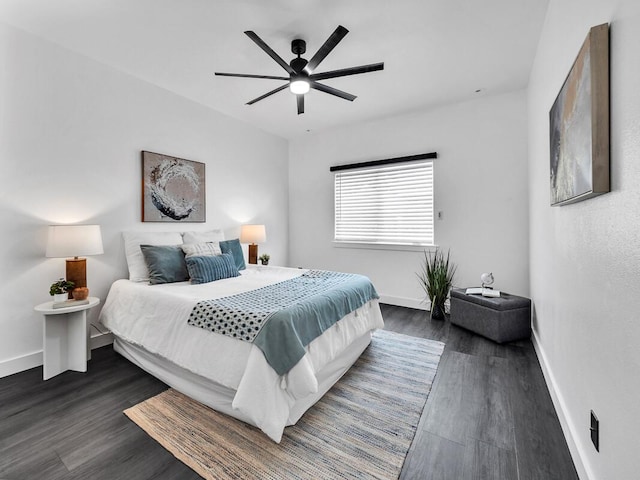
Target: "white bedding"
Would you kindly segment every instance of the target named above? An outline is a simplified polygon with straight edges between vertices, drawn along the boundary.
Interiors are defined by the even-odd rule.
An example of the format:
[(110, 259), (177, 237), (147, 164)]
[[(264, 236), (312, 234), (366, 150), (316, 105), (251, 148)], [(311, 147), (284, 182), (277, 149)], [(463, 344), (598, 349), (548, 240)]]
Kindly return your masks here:
[(198, 301), (223, 297), (251, 290), (299, 276), (307, 270), (273, 267), (250, 266), (237, 277), (194, 286), (187, 282), (159, 285), (150, 285), (120, 279), (113, 284), (101, 313), (100, 320), (118, 337), (170, 361), (183, 368), (236, 391), (232, 406), (240, 412), (242, 417), (260, 428), (276, 442), (280, 441), (284, 427), (290, 423), (291, 409), (295, 402), (318, 391), (317, 372), (350, 347), (353, 342), (372, 330), (384, 327), (377, 299), (371, 301), (342, 319), (322, 335), (309, 344), (306, 355), (290, 372), (280, 378), (268, 364), (262, 352), (253, 344), (188, 325), (187, 320), (192, 309)]

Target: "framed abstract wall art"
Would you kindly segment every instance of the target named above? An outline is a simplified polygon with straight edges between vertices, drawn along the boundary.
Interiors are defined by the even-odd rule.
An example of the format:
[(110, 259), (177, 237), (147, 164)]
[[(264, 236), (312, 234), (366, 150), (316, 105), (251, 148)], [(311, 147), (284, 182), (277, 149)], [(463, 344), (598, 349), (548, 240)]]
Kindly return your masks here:
[(550, 111), (550, 166), (551, 206), (568, 204), (584, 200), (610, 191), (609, 162), (609, 24), (602, 24), (591, 29)]
[(150, 152), (142, 151), (142, 222), (206, 222), (205, 201), (205, 164), (166, 155)]

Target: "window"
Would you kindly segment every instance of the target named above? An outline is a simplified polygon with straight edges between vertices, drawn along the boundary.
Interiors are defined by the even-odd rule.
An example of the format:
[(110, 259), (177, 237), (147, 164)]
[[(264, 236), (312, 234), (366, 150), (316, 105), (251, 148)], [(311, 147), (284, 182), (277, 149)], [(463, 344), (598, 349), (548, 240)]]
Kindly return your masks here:
[(342, 242), (396, 245), (434, 245), (433, 214), (433, 161), (421, 161), (405, 163), (385, 164), (378, 166), (335, 171), (335, 241)]

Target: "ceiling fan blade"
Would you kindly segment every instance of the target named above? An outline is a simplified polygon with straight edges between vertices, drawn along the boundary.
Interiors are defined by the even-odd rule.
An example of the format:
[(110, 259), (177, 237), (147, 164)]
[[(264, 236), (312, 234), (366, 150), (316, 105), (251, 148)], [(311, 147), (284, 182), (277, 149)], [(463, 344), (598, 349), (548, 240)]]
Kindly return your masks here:
[(346, 28), (340, 25), (330, 36), (311, 59), (304, 68), (306, 73), (311, 74), (315, 69), (343, 38), (349, 32)]
[(356, 96), (348, 93), (323, 84), (313, 81), (310, 83), (310, 87), (323, 92), (326, 93), (337, 96), (346, 100), (352, 101), (356, 99)]
[(384, 68), (384, 63), (379, 63), (359, 66), (324, 72), (310, 75), (311, 80), (321, 80), (351, 75), (366, 73), (381, 70)]
[(297, 96), (296, 94), (297, 100), (297, 109), (298, 115), (303, 114), (304, 112), (304, 95), (302, 94), (298, 94)]
[(220, 76), (237, 77), (248, 78), (267, 79), (284, 80), (288, 81), (290, 79), (289, 77), (273, 76), (262, 75), (246, 74), (227, 73), (221, 72), (215, 72), (215, 76)]
[(279, 87), (265, 94), (250, 101), (245, 104), (247, 105), (251, 105), (280, 91), (288, 87), (289, 85), (290, 84), (286, 84), (284, 85)]
[(262, 49), (283, 68), (291, 75), (293, 75), (296, 73), (290, 65), (285, 61), (273, 50), (256, 34), (252, 31), (245, 31), (244, 33), (250, 38)]

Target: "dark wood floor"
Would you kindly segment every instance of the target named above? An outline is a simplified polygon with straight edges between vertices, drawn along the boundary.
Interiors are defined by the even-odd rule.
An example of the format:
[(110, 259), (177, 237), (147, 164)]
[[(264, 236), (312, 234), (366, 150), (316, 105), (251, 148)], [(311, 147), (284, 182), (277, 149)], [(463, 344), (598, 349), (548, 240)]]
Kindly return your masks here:
[[(410, 335), (445, 341), (446, 346), (432, 391), (425, 407), (417, 433), (404, 465), (401, 479), (578, 480), (530, 341), (500, 346), (444, 321), (430, 321), (425, 312), (383, 305), (383, 313), (387, 329)], [(201, 478), (162, 448), (122, 414), (122, 410), (166, 389), (164, 384), (134, 366), (114, 352), (110, 346), (95, 350), (87, 373), (66, 372), (46, 382), (42, 382), (42, 367), (0, 379), (0, 480), (115, 479), (194, 479)]]
[(446, 344), (434, 384), (401, 475), (401, 479), (526, 480), (579, 480), (576, 472), (548, 391), (532, 344), (529, 340), (500, 345), (445, 321), (429, 320), (427, 312), (383, 305), (382, 311), (387, 329), (409, 335), (439, 340)]

